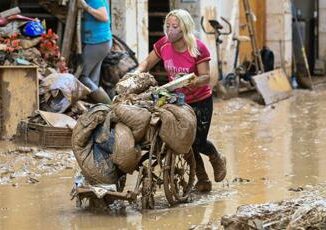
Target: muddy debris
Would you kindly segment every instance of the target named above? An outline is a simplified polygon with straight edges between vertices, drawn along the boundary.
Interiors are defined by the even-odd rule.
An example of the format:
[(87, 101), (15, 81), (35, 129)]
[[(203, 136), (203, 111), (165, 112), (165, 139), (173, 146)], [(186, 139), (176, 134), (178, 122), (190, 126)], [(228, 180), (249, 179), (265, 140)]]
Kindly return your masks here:
[(233, 183), (248, 183), (252, 180), (248, 179), (239, 177), (237, 177), (233, 179), (232, 182)]
[(323, 196), (318, 196), (311, 194), (309, 195), (305, 195), (299, 198), (272, 203), (263, 204), (245, 205), (238, 207), (236, 214), (223, 216), (221, 220), (221, 225), (227, 230), (262, 229), (326, 229), (326, 198)]
[(304, 190), (304, 188), (300, 186), (295, 188), (290, 188), (287, 190), (294, 192), (300, 192)]
[(34, 184), (39, 182), (38, 178), (44, 175), (52, 175), (61, 171), (70, 169), (71, 170), (76, 167), (76, 163), (73, 155), (71, 150), (61, 150), (61, 151), (53, 149), (40, 150), (40, 149), (33, 147), (19, 147), (0, 153), (0, 184), (11, 184), (16, 187), (18, 183), (23, 183)]
[(219, 229), (218, 225), (215, 224), (211, 222), (210, 222), (207, 224), (193, 225), (189, 227), (189, 230), (217, 230)]

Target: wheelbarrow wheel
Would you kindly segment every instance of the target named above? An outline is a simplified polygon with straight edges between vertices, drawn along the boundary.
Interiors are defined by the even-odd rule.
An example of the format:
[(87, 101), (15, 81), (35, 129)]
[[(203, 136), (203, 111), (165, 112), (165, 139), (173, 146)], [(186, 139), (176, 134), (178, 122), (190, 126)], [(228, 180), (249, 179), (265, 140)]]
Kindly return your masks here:
[(192, 148), (188, 154), (175, 154), (170, 148), (167, 152), (165, 163), (163, 178), (164, 182), (164, 187), (165, 195), (170, 205), (172, 206), (178, 203), (186, 202), (188, 199), (194, 184), (195, 178), (195, 161)]

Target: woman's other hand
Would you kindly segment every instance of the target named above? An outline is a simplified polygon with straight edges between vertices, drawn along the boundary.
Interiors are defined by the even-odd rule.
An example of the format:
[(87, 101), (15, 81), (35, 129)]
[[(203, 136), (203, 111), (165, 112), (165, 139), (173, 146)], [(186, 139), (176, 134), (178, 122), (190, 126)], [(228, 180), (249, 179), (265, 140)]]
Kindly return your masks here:
[(105, 7), (104, 6), (97, 9), (92, 8), (91, 6), (87, 4), (85, 0), (78, 0), (77, 4), (79, 8), (80, 8), (87, 12), (100, 21), (105, 22), (109, 20), (109, 16), (107, 11)]
[(209, 63), (207, 62), (203, 62), (197, 65), (198, 73), (198, 77), (194, 77), (196, 78), (191, 82), (191, 86), (196, 87), (200, 87), (209, 84), (210, 80), (210, 70)]
[(77, 4), (79, 8), (84, 9), (82, 10), (88, 11), (90, 7), (86, 2), (85, 0), (78, 0)]

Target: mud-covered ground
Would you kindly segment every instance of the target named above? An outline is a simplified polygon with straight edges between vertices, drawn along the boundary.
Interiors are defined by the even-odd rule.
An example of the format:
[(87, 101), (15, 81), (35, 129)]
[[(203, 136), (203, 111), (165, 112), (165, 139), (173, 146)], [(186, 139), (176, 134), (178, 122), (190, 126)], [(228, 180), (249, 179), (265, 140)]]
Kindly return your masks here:
[[(69, 194), (72, 187), (76, 164), (71, 150), (40, 149), (35, 147), (17, 146), (11, 143), (0, 143), (1, 150), (0, 159), (0, 229), (159, 229), (219, 229), (222, 216), (235, 214), (238, 207), (242, 205), (272, 202), (299, 197), (305, 193), (312, 193), (324, 190), (322, 184), (326, 179), (326, 157), (325, 153), (326, 145), (326, 92), (323, 88), (312, 91), (296, 90), (291, 98), (269, 106), (261, 106), (248, 99), (239, 98), (223, 101), (216, 99), (214, 103), (214, 113), (209, 138), (227, 158), (228, 175), (225, 181), (221, 183), (213, 183), (213, 191), (207, 194), (193, 194), (191, 202), (169, 209), (162, 190), (157, 191), (155, 210), (141, 211), (137, 207), (126, 204), (125, 208), (115, 210), (109, 213), (99, 213), (84, 209), (76, 209), (74, 201), (70, 200)], [(127, 178), (127, 189), (132, 189), (135, 182), (135, 174)], [(212, 169), (205, 157), (205, 165), (212, 179)]]
[(2, 145), (3, 150), (0, 155), (0, 184), (10, 184), (13, 186), (17, 186), (22, 183), (35, 183), (39, 182), (41, 176), (53, 175), (66, 169), (72, 169), (76, 167), (76, 162), (73, 154), (71, 150), (39, 149), (41, 148), (33, 147), (19, 146), (4, 142), (3, 141), (0, 145)]

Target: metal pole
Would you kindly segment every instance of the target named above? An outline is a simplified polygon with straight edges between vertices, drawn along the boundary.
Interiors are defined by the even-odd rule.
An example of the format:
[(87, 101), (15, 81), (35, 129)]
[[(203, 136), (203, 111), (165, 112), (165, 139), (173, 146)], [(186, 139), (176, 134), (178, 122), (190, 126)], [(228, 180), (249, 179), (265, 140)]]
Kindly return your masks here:
[(311, 84), (311, 89), (313, 89), (313, 84), (310, 71), (308, 62), (304, 45), (302, 36), (299, 28), (298, 21), (297, 13), (294, 4), (292, 0), (291, 0), (292, 10), (292, 15), (293, 13), (295, 27), (298, 33), (299, 40), (301, 48), (302, 58), (303, 56), (305, 66), (309, 79), (309, 80)]

